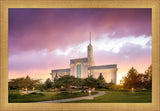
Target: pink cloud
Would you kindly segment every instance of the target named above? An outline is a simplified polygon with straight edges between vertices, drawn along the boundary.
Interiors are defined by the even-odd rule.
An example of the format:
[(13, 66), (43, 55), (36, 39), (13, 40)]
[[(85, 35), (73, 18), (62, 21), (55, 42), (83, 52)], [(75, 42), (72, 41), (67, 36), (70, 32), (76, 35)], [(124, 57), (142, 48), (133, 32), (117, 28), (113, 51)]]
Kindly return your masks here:
[[(92, 40), (97, 41), (105, 34), (108, 34), (108, 38), (111, 39), (126, 38), (132, 36), (136, 38), (144, 34), (146, 38), (150, 38), (152, 34), (152, 29), (151, 25), (152, 20), (151, 16), (152, 14), (151, 9), (9, 9), (9, 32), (8, 36), (9, 40), (9, 72), (10, 78), (15, 77), (22, 75), (26, 75), (28, 70), (33, 77), (33, 73), (40, 73), (42, 78), (44, 76), (49, 73), (51, 69), (58, 68), (65, 68), (69, 67), (69, 63), (71, 58), (78, 57), (83, 57), (87, 56), (85, 52), (78, 52), (79, 48), (78, 45), (88, 41), (89, 37), (89, 32), (92, 32)], [(152, 63), (151, 57), (152, 55), (151, 48), (144, 48), (136, 44), (123, 44), (118, 53), (114, 53), (111, 51), (105, 51), (95, 50), (94, 55), (97, 65), (102, 64), (118, 64), (119, 72), (127, 72), (130, 67), (132, 66), (136, 67), (140, 72), (144, 70)], [(61, 52), (65, 52), (69, 47), (73, 48), (69, 54), (65, 55), (58, 55), (55, 51), (59, 49)], [(147, 44), (151, 47), (151, 40)]]
[(9, 23), (9, 40), (10, 52), (22, 50), (30, 50), (34, 48), (35, 50), (39, 50), (42, 48), (47, 48), (51, 50), (55, 49), (56, 47), (63, 48), (71, 44), (77, 44), (82, 41), (88, 40), (88, 33), (91, 32), (95, 35), (96, 38), (105, 33), (109, 33), (111, 35), (115, 31), (115, 35), (110, 37), (122, 37), (130, 35), (138, 36), (144, 34), (151, 35), (151, 9), (47, 9), (45, 10), (39, 9), (33, 10), (35, 9), (10, 9), (9, 18), (10, 16)]

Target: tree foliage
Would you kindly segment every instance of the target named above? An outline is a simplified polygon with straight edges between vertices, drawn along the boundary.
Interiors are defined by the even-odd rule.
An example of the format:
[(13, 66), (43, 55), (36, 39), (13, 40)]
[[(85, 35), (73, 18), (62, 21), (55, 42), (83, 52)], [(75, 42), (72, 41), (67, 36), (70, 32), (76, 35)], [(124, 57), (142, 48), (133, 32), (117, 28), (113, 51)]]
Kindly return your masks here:
[(136, 69), (132, 67), (128, 72), (126, 77), (124, 77), (124, 85), (123, 83), (124, 88), (137, 88), (138, 84), (138, 79), (137, 81), (138, 77), (138, 73)]
[(145, 81), (144, 87), (147, 89), (152, 89), (152, 66), (151, 64), (145, 72), (145, 76), (146, 76), (144, 83)]
[(45, 82), (45, 87), (46, 89), (51, 88), (53, 87), (53, 83), (49, 77)]
[(92, 76), (88, 76), (90, 77), (84, 79), (84, 85), (92, 88), (92, 87), (96, 87), (97, 85), (97, 79)]
[(84, 79), (79, 78), (75, 78), (74, 85), (75, 86), (84, 86)]
[(74, 85), (75, 81), (75, 77), (73, 76), (67, 75), (63, 75), (65, 76), (62, 76), (54, 81), (54, 87), (59, 88), (62, 86), (66, 88), (67, 88), (72, 85)]
[(132, 67), (128, 72), (126, 77), (123, 77), (123, 80), (121, 80), (121, 84), (122, 84), (124, 88), (130, 89), (131, 88), (140, 89), (144, 88), (147, 89), (151, 89), (152, 85), (152, 65), (143, 73), (138, 73), (138, 71), (134, 68)]
[(42, 81), (39, 79), (35, 79), (37, 80), (31, 79), (27, 74), (26, 78), (21, 77), (23, 78), (21, 78), (11, 79), (8, 84), (9, 85), (9, 89), (20, 89), (25, 88), (28, 94), (28, 89), (32, 89), (32, 88), (37, 86), (37, 84), (38, 84)]
[(102, 88), (105, 84), (106, 83), (104, 78), (101, 72), (99, 76), (97, 79), (97, 86), (98, 88)]

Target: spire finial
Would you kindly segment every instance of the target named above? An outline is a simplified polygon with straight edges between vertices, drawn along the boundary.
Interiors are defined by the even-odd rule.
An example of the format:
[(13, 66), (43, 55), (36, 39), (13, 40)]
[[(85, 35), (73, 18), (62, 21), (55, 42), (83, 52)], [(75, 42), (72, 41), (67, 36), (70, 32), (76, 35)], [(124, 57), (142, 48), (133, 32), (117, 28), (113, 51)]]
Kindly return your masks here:
[(89, 32), (90, 38), (90, 45), (91, 43), (91, 32)]

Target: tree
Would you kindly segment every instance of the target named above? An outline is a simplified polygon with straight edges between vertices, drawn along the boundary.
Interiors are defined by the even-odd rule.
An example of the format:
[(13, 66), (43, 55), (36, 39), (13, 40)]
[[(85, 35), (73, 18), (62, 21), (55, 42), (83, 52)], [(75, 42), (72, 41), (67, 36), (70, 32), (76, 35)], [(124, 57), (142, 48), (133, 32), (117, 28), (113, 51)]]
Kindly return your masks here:
[(145, 76), (146, 76), (144, 83), (145, 82), (144, 86), (146, 89), (150, 89), (151, 91), (152, 87), (152, 66), (151, 64), (145, 72)]
[(126, 77), (122, 77), (124, 78), (119, 82), (125, 87), (123, 88), (136, 88), (143, 89), (141, 88), (150, 89), (152, 88), (152, 65), (150, 65), (147, 70), (143, 73), (139, 74), (141, 73), (138, 73), (136, 69), (132, 67), (128, 72)]
[(24, 87), (23, 80), (24, 82), (24, 78), (23, 77), (21, 78), (11, 79), (8, 83), (9, 89), (20, 89)]
[(54, 86), (54, 87), (58, 88), (62, 86), (65, 86), (63, 87), (68, 88), (68, 90), (70, 90), (70, 86), (73, 85), (74, 85), (75, 81), (75, 77), (70, 75), (65, 75), (63, 76), (62, 76), (56, 80), (55, 79)]
[(101, 72), (98, 78), (98, 80), (104, 80), (104, 78)]
[(58, 77), (57, 72), (54, 78), (54, 83), (58, 78)]
[(124, 88), (139, 88), (139, 86), (141, 83), (140, 84), (141, 78), (140, 74), (139, 76), (137, 70), (136, 69), (132, 67), (128, 72), (126, 77), (123, 77), (123, 84)]
[(97, 79), (93, 78), (93, 76), (90, 76), (84, 79), (84, 84), (87, 86), (93, 88), (91, 87), (96, 87), (97, 83)]
[(53, 83), (50, 79), (49, 77), (45, 82), (45, 87), (46, 89), (51, 88), (53, 87)]
[(75, 78), (74, 83), (73, 85), (76, 86), (83, 86), (84, 84), (84, 79), (79, 78)]
[(32, 79), (27, 75), (23, 82), (25, 89), (26, 87), (26, 92), (28, 95), (28, 89), (31, 88), (35, 87), (36, 85), (36, 84), (40, 83), (40, 79), (34, 80)]
[(101, 72), (99, 76), (97, 79), (97, 86), (98, 88), (102, 88), (105, 84), (106, 83), (104, 78)]
[(9, 82), (9, 89), (18, 89), (25, 88), (26, 89), (26, 93), (28, 93), (28, 89), (31, 88), (36, 87), (37, 84), (40, 83), (40, 79), (34, 80), (32, 79), (28, 76), (25, 77), (27, 78), (21, 78), (11, 79)]

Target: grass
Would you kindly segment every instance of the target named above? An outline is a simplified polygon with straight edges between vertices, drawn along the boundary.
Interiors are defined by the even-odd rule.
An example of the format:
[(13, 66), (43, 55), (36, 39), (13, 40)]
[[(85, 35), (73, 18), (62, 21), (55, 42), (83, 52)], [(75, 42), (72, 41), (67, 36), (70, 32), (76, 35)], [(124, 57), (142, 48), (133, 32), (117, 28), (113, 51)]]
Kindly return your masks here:
[[(77, 97), (88, 96), (88, 93), (79, 93), (81, 92), (73, 93), (69, 93), (65, 92), (61, 93), (57, 93), (53, 92), (53, 93), (51, 92), (47, 93), (49, 92), (43, 93), (36, 93), (24, 94), (20, 93), (17, 91), (9, 91), (8, 102), (11, 103), (19, 103), (34, 102), (44, 101), (57, 100), (62, 99), (73, 98)], [(93, 92), (92, 94), (97, 94), (97, 92)]]
[[(152, 93), (150, 92), (131, 92), (113, 91), (106, 91), (105, 90), (106, 94), (102, 96), (96, 97), (92, 100), (85, 100), (73, 101), (67, 103), (151, 103), (152, 101)], [(79, 93), (81, 92), (75, 93), (65, 93), (67, 92), (59, 93), (50, 92), (40, 93), (24, 94), (17, 92), (19, 91), (9, 91), (9, 103), (22, 103), (33, 102), (46, 101), (55, 100), (71, 98), (86, 96), (88, 96), (88, 93)], [(91, 94), (97, 94), (97, 92), (95, 92)]]
[(87, 99), (85, 100), (73, 101), (67, 103), (151, 103), (152, 101), (152, 93), (150, 92), (129, 92), (113, 91), (106, 91), (106, 94), (102, 96), (96, 97), (92, 100), (87, 100)]

